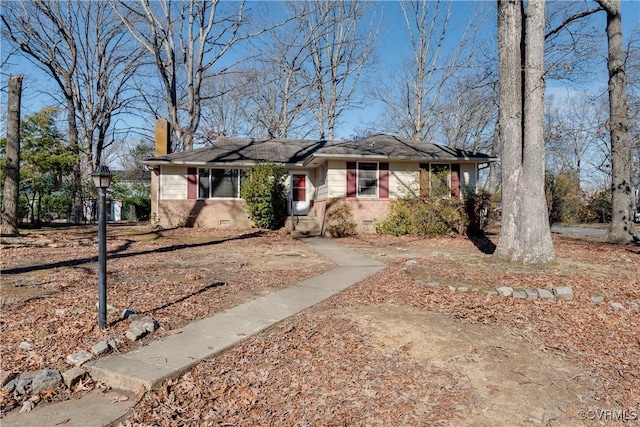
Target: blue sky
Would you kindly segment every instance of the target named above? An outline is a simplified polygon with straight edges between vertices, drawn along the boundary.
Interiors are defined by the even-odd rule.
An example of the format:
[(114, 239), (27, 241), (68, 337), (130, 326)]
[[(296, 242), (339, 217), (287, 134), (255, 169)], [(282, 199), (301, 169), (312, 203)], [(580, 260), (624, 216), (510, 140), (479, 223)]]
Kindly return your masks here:
[[(383, 16), (381, 35), (383, 39), (378, 53), (381, 60), (379, 72), (384, 73), (386, 69), (398, 66), (403, 58), (411, 54), (403, 18), (398, 3), (394, 1), (385, 1), (372, 4)], [(55, 86), (43, 73), (35, 69), (28, 61), (15, 56), (11, 61), (13, 65), (2, 71), (2, 87), (6, 85), (7, 74), (25, 74), (22, 108), (23, 114), (31, 114), (52, 103), (52, 99), (46, 94)], [(452, 19), (450, 24), (452, 30), (462, 31), (469, 19), (473, 17), (479, 7), (487, 14), (482, 30), (478, 37), (486, 39), (487, 49), (495, 49), (495, 1), (454, 1)], [(339, 138), (351, 136), (354, 129), (362, 125), (362, 120), (374, 118), (381, 106), (374, 104), (364, 110), (354, 111), (342, 118), (337, 134)], [(632, 28), (640, 26), (640, 0), (626, 0), (622, 2), (625, 38), (629, 35)], [(549, 80), (548, 89), (559, 97), (563, 94), (570, 94), (573, 89)], [(598, 79), (590, 85), (591, 89), (602, 90), (606, 89), (606, 67), (604, 63), (596, 65), (602, 69), (602, 79)], [(604, 32), (606, 21), (604, 13), (599, 13), (591, 18), (596, 20), (597, 26)], [(452, 50), (460, 37), (454, 34), (447, 47)], [(6, 93), (3, 91), (2, 98), (4, 104)], [(4, 131), (4, 122), (0, 129)], [(268, 2), (261, 5), (268, 7)], [(586, 4), (595, 5), (592, 1)], [(6, 47), (2, 46), (3, 54)]]

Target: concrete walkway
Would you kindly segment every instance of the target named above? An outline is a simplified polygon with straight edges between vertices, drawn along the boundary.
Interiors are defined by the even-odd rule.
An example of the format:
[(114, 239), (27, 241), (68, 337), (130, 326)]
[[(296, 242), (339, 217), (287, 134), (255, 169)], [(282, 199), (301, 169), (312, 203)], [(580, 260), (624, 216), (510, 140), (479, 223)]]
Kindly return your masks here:
[[(115, 354), (98, 359), (89, 366), (91, 377), (119, 390), (110, 395), (95, 391), (83, 399), (55, 404), (44, 404), (27, 413), (20, 414), (15, 410), (0, 421), (0, 426), (52, 426), (57, 425), (90, 427), (108, 425), (126, 415), (132, 405), (134, 394), (143, 387), (147, 389), (158, 388), (166, 379), (176, 377), (200, 362), (288, 317), (314, 305), (361, 281), (384, 268), (383, 264), (333, 242), (320, 238), (310, 238), (303, 240), (318, 253), (334, 262), (338, 266), (330, 271), (208, 318), (196, 321), (184, 327), (181, 333), (159, 339), (137, 350), (122, 354)], [(116, 402), (120, 396), (130, 397), (126, 402)]]

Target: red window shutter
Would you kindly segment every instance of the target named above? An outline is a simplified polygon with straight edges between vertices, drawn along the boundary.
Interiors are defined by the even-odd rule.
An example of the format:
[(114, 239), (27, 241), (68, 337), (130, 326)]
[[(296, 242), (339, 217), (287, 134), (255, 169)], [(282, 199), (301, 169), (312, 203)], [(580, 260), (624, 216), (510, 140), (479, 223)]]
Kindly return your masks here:
[(357, 175), (356, 162), (347, 162), (347, 172), (346, 181), (347, 193), (347, 197), (351, 198), (356, 197), (357, 191)]
[(451, 196), (454, 197), (459, 198), (461, 194), (460, 170), (460, 164), (451, 164)]
[(389, 163), (379, 163), (379, 198), (389, 198)]
[(420, 176), (419, 175), (420, 182), (420, 198), (425, 199), (429, 198), (429, 194), (430, 188), (429, 190), (430, 183), (429, 168), (429, 164), (419, 164), (420, 172), (419, 170)]
[(197, 168), (187, 168), (187, 186), (188, 184), (187, 193), (187, 199), (197, 199)]

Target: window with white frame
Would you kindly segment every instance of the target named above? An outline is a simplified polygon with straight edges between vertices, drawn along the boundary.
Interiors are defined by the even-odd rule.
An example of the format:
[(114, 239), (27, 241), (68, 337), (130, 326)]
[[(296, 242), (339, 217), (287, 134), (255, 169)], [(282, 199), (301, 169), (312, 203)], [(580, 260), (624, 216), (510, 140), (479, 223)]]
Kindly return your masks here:
[(377, 197), (378, 193), (378, 163), (374, 162), (359, 162), (357, 170), (357, 191), (358, 197)]
[(241, 171), (238, 169), (214, 169), (200, 168), (198, 171), (198, 199), (219, 198), (240, 198), (240, 193)]
[(430, 163), (430, 195), (434, 198), (449, 198), (451, 195), (451, 164), (438, 164)]

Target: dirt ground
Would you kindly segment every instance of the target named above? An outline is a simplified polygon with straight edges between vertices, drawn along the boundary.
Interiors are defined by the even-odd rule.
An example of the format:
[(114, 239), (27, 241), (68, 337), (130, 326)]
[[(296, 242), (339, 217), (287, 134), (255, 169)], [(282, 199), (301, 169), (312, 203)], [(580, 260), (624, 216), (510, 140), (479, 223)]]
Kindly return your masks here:
[[(541, 268), (504, 263), (486, 254), (497, 241), (495, 235), (484, 241), (359, 236), (336, 241), (386, 263), (390, 267), (344, 292), (245, 341), (142, 398), (124, 425), (361, 425), (559, 426), (588, 425), (640, 424), (640, 311), (629, 304), (640, 299), (640, 247), (607, 245), (596, 240), (554, 236), (558, 261)], [(0, 251), (2, 267), (1, 310), (2, 370), (22, 371), (47, 367), (65, 368), (64, 355), (92, 345), (104, 336), (119, 336), (127, 326), (117, 318), (123, 307), (153, 315), (161, 325), (160, 335), (198, 319), (333, 268), (331, 263), (316, 256), (305, 243), (278, 232), (235, 233), (185, 229), (160, 231), (140, 227), (123, 226), (110, 228), (109, 301), (117, 309), (110, 313), (111, 329), (106, 333), (95, 326), (96, 277), (94, 228), (37, 231), (20, 240), (3, 242)], [(571, 286), (575, 301), (518, 300), (486, 295), (486, 291), (500, 286), (544, 288)], [(19, 397), (3, 394), (2, 412), (20, 407)], [(59, 400), (81, 394), (83, 390), (59, 390), (44, 399)], [(22, 341), (33, 342), (35, 349), (27, 351), (17, 348)], [(622, 301), (626, 308), (618, 311), (609, 304)], [(603, 304), (591, 301), (592, 294), (605, 297)], [(462, 286), (470, 287), (466, 293), (455, 290)]]

